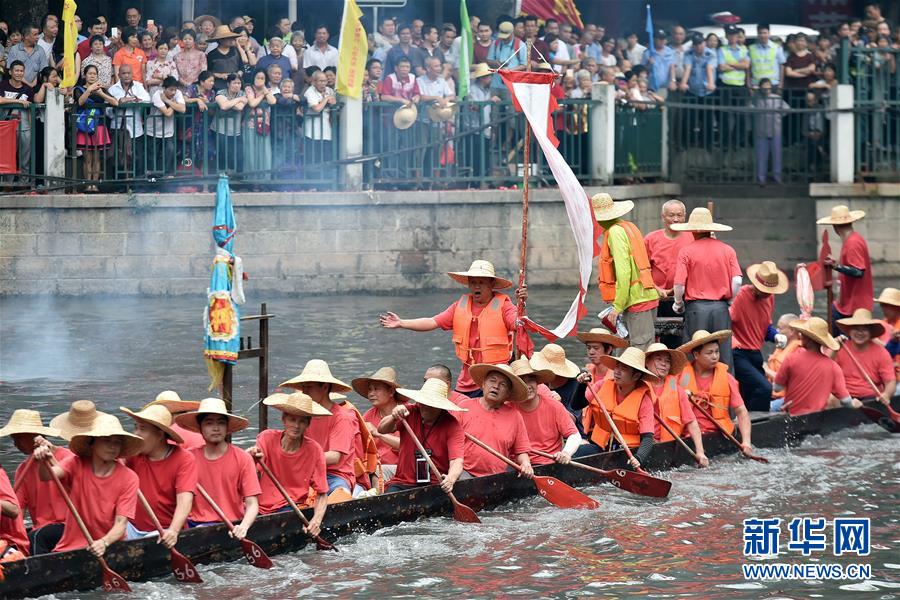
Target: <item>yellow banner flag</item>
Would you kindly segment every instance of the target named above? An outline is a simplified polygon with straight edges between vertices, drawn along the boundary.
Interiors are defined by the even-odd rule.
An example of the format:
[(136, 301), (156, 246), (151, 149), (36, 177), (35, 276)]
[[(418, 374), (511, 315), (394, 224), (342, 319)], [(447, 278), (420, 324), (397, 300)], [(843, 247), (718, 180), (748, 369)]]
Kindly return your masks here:
[(340, 35), (338, 64), (337, 71), (337, 93), (344, 96), (359, 99), (362, 94), (362, 85), (368, 48), (367, 35), (361, 21), (362, 13), (354, 0), (345, 0), (344, 11)]
[(74, 0), (64, 0), (62, 16), (63, 25), (64, 47), (62, 62), (62, 76), (60, 87), (72, 87), (76, 85), (78, 76), (76, 72), (75, 63), (77, 32), (77, 28), (75, 22), (75, 14), (78, 6)]

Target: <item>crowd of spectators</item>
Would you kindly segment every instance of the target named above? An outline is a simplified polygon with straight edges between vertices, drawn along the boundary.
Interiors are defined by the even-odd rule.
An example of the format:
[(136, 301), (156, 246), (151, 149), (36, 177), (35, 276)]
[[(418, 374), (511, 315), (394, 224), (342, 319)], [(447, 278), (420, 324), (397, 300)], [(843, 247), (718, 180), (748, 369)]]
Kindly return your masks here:
[[(85, 26), (76, 16), (78, 86), (64, 91), (71, 105), (76, 129), (75, 149), (83, 158), (86, 179), (103, 179), (102, 151), (116, 142), (116, 166), (137, 175), (136, 148), (151, 148), (142, 161), (152, 171), (172, 175), (185, 150), (212, 140), (228, 149), (215, 155), (218, 167), (268, 172), (291, 163), (277, 147), (292, 143), (282, 128), (273, 127), (274, 110), (298, 118), (297, 131), (320, 161), (332, 155), (332, 112), (338, 106), (335, 92), (338, 52), (326, 25), (307, 29), (282, 17), (266, 28), (246, 14), (224, 22), (211, 14), (165, 27), (130, 7), (115, 27), (102, 15)], [(853, 46), (900, 49), (900, 35), (882, 16), (878, 3), (868, 3), (864, 19), (853, 19), (812, 40), (802, 33), (775, 40), (764, 23), (749, 32), (737, 25), (726, 27), (725, 36), (689, 34), (681, 25), (655, 32), (651, 41), (644, 32), (612, 36), (600, 25), (589, 23), (581, 29), (551, 19), (541, 23), (534, 16), (501, 16), (493, 24), (472, 16), (471, 25), (475, 40), (468, 99), (501, 105), (470, 107), (465, 121), (480, 124), (484, 137), (491, 137), (489, 122), (504, 115), (510, 94), (494, 69), (556, 71), (559, 77), (553, 93), (560, 99), (589, 100), (593, 84), (602, 82), (614, 87), (616, 100), (637, 110), (651, 109), (670, 100), (770, 108), (822, 106), (837, 81), (836, 50), (845, 38)], [(363, 95), (365, 103), (447, 107), (455, 102), (459, 85), (460, 36), (455, 23), (430, 24), (416, 18), (404, 23), (386, 16), (370, 34)], [(0, 97), (7, 117), (18, 117), (47, 90), (59, 86), (62, 43), (59, 17), (46, 14), (39, 26), (27, 24), (17, 29), (0, 20), (0, 67), (4, 74)], [(779, 153), (780, 112), (771, 118), (752, 121), (756, 137), (767, 139), (756, 152)], [(587, 115), (573, 102), (554, 122), (563, 135), (586, 133)], [(32, 132), (24, 126), (19, 129), (20, 168), (26, 170)], [(896, 73), (895, 53), (873, 54), (878, 67)], [(811, 117), (803, 135), (824, 137), (825, 122)], [(418, 123), (429, 125), (428, 111), (419, 110)], [(208, 111), (209, 129), (200, 130), (201, 115)], [(191, 114), (176, 128), (175, 117), (190, 109)], [(135, 143), (144, 135), (152, 142)]]

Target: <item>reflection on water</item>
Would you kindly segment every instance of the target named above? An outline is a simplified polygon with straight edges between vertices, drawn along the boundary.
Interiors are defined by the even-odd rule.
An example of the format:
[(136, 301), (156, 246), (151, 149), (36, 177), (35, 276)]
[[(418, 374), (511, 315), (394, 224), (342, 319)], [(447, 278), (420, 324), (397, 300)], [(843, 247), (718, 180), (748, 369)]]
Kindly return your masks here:
[[(812, 438), (800, 448), (767, 453), (771, 466), (734, 458), (715, 460), (711, 470), (684, 468), (666, 475), (675, 482), (667, 502), (649, 501), (605, 485), (587, 489), (603, 506), (592, 512), (558, 510), (538, 498), (511, 503), (482, 515), (483, 526), (462, 525), (445, 518), (430, 519), (340, 540), (340, 554), (307, 551), (275, 558), (276, 568), (265, 573), (242, 563), (205, 567), (203, 586), (179, 586), (168, 580), (133, 585), (138, 596), (150, 598), (421, 597), (487, 598), (501, 596), (548, 597), (848, 598), (855, 597), (900, 598), (900, 513), (900, 455), (896, 442), (874, 425), (824, 438)], [(163, 389), (175, 389), (184, 397), (203, 397), (207, 381), (201, 353), (201, 298), (39, 299), (0, 299), (0, 415), (4, 420), (15, 407), (33, 407), (47, 416), (63, 411), (72, 399), (92, 398), (105, 410), (139, 406)], [(295, 374), (310, 357), (328, 359), (336, 376), (348, 380), (387, 364), (397, 366), (403, 384), (417, 385), (425, 368), (437, 361), (458, 369), (447, 331), (422, 334), (380, 330), (377, 313), (391, 309), (403, 316), (434, 315), (458, 296), (450, 292), (406, 297), (349, 296), (270, 300), (269, 311), (277, 314), (271, 329), (270, 387)], [(747, 583), (740, 574), (743, 517), (840, 516), (848, 513), (872, 518), (874, 548), (870, 558), (853, 560), (820, 555), (821, 562), (869, 562), (874, 581), (859, 584), (823, 582)], [(240, 363), (235, 376), (235, 408), (255, 421), (256, 383), (255, 360)], [(529, 313), (542, 323), (555, 324), (565, 311), (572, 295), (536, 289), (529, 304)], [(0, 440), (0, 462), (9, 469), (20, 459), (8, 441)], [(562, 343), (575, 361), (582, 362), (583, 346), (574, 339)], [(782, 296), (776, 313), (794, 308), (794, 299)], [(237, 440), (246, 443), (256, 433), (252, 429)], [(257, 313), (257, 306), (247, 305), (245, 314)], [(801, 562), (791, 553), (780, 560)], [(255, 325), (244, 330), (256, 339)]]

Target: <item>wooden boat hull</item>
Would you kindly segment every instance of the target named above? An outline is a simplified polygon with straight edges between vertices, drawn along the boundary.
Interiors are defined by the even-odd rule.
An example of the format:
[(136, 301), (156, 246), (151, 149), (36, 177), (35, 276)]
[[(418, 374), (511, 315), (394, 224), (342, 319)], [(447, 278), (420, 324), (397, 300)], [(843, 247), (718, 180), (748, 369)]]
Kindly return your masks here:
[[(428, 486), (402, 492), (346, 502), (329, 507), (322, 536), (333, 541), (353, 532), (370, 532), (402, 522), (429, 516), (452, 515), (452, 506), (438, 486)], [(97, 589), (101, 584), (101, 575), (95, 559), (83, 550), (34, 556), (22, 561), (3, 565), (6, 579), (0, 586), (0, 598), (16, 598), (79, 590)], [(753, 420), (753, 440), (754, 446), (774, 448), (797, 445), (805, 436), (826, 434), (868, 422), (860, 411), (844, 408), (796, 417), (766, 415)], [(105, 557), (112, 568), (130, 581), (142, 581), (171, 575), (169, 553), (155, 538), (117, 543), (110, 547)], [(477, 510), (488, 509), (514, 499), (535, 495), (533, 483), (510, 472), (458, 482), (454, 491), (459, 500)], [(239, 545), (229, 537), (225, 526), (212, 526), (188, 530), (179, 538), (178, 549), (198, 564), (244, 560)], [(259, 517), (250, 531), (250, 537), (272, 555), (296, 551), (308, 545), (308, 539), (300, 531), (297, 518), (293, 513), (280, 513)], [(673, 441), (656, 445), (644, 467), (657, 472), (694, 462), (687, 452)], [(555, 464), (535, 468), (536, 474), (554, 476), (574, 486), (598, 483), (604, 479), (587, 471)], [(614, 451), (579, 458), (581, 462), (603, 469), (624, 468), (627, 461), (622, 451)], [(709, 457), (737, 453), (735, 446), (717, 434), (704, 437), (705, 450)]]

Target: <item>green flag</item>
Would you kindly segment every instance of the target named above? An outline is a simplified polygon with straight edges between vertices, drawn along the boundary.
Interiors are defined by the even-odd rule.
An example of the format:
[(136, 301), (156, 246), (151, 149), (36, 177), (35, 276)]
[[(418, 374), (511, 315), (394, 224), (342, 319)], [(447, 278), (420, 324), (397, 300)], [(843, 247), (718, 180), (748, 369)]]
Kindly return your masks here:
[(470, 68), (473, 57), (473, 39), (470, 21), (466, 3), (466, 0), (460, 0), (461, 37), (460, 48), (458, 83), (458, 97), (464, 100), (468, 93)]

